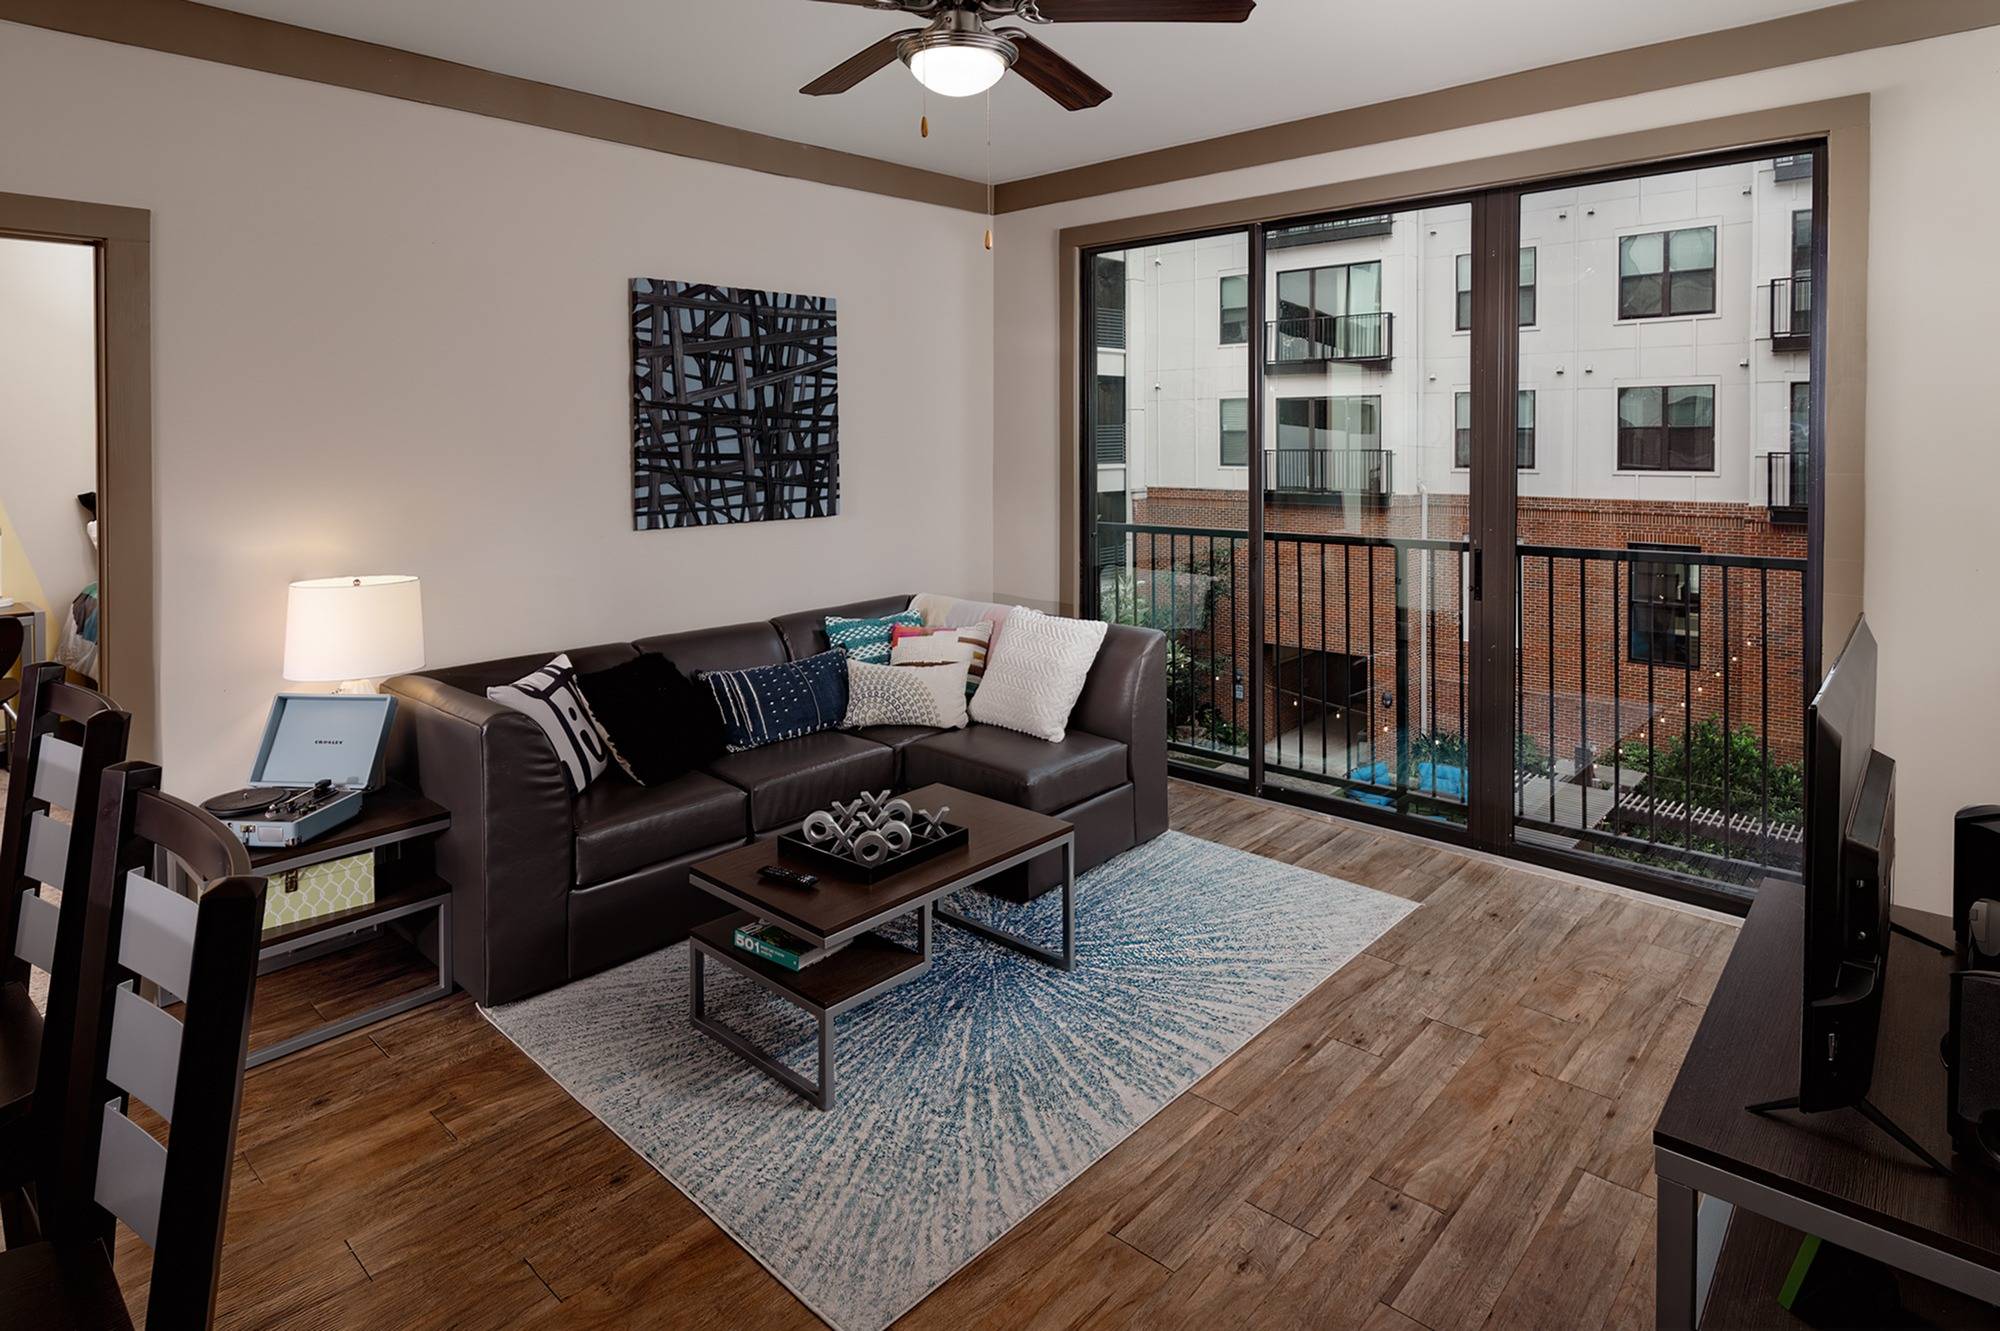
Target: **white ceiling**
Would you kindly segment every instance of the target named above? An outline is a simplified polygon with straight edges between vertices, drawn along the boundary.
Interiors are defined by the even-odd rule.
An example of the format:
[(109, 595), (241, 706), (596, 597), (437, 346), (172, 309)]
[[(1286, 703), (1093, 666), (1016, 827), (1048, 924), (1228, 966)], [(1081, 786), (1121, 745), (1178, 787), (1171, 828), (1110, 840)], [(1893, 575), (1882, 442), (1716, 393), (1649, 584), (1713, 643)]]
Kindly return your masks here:
[[(1835, 0), (1428, 0), (1262, 0), (1246, 24), (1064, 24), (1036, 34), (1113, 90), (1112, 100), (1092, 111), (1065, 112), (1016, 77), (1007, 77), (992, 95), (992, 174), (1004, 181), (1578, 58), (1828, 6)], [(920, 88), (897, 64), (840, 97), (806, 98), (796, 88), (880, 37), (912, 23), (888, 12), (805, 0), (208, 0), (228, 8), (770, 134), (972, 178), (985, 176), (985, 99), (930, 99), (931, 138), (919, 139)]]

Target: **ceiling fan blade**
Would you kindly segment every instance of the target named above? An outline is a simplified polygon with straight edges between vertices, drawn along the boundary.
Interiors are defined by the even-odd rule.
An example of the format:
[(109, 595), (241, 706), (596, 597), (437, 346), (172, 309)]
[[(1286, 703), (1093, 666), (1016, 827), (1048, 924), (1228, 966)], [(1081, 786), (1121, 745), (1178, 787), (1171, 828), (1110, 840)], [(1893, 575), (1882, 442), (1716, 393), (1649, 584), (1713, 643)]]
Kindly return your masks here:
[(1035, 0), (1041, 16), (1048, 22), (1244, 22), (1255, 8), (1256, 0)]
[(1111, 91), (1039, 40), (1023, 32), (1008, 29), (1003, 35), (1018, 48), (1018, 57), (1013, 67), (1014, 71), (1066, 109), (1074, 111), (1097, 106), (1111, 97)]
[(897, 59), (899, 43), (911, 34), (910, 30), (889, 35), (871, 45), (806, 85), (800, 90), (803, 94), (815, 96), (844, 93)]

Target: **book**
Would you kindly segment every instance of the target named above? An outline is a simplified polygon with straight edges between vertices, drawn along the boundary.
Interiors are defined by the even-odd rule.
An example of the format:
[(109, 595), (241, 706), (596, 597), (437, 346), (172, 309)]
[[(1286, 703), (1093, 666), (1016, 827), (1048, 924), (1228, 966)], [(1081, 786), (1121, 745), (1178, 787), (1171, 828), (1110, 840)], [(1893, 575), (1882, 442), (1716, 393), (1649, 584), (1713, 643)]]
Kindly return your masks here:
[(839, 948), (822, 948), (805, 941), (766, 921), (758, 921), (751, 924), (740, 926), (732, 933), (735, 947), (796, 972), (822, 959)]

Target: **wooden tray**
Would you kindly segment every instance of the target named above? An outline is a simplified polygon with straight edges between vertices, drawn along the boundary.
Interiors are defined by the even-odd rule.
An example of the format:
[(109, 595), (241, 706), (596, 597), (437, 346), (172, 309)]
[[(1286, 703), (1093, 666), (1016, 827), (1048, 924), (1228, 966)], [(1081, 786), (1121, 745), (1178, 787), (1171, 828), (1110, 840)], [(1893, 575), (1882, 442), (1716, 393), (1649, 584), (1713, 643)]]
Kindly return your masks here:
[(969, 828), (946, 822), (946, 834), (931, 841), (915, 843), (910, 849), (872, 866), (866, 865), (811, 844), (796, 833), (782, 833), (777, 839), (786, 853), (843, 878), (871, 884), (881, 881), (914, 865), (966, 845), (969, 839)]

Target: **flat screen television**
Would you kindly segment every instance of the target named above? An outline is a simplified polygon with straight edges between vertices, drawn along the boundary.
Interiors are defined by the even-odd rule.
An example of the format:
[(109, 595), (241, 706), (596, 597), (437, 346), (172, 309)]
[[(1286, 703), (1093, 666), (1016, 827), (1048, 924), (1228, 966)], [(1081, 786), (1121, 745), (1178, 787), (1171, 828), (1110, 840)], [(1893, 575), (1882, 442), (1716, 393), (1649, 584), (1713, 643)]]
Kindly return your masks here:
[(1861, 1105), (1870, 1088), (1889, 954), (1895, 763), (1873, 748), (1878, 659), (1875, 641), (1864, 619), (1858, 622), (1807, 711), (1805, 764), (1805, 908), (1799, 1109), (1820, 1111)]

